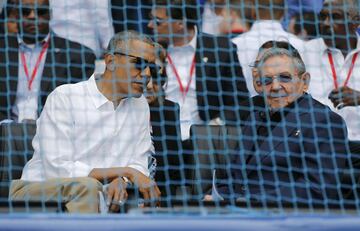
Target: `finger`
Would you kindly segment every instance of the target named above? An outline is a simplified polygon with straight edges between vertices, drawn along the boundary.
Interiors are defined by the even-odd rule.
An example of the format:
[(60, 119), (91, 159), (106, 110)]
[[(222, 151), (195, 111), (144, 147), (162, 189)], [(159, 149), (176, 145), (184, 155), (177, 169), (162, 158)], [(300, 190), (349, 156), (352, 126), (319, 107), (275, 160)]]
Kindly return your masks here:
[(114, 191), (114, 194), (112, 202), (110, 209), (110, 211), (114, 212), (118, 212), (120, 207), (119, 206), (120, 194), (120, 190), (117, 186)]
[(150, 197), (148, 189), (144, 189), (146, 190), (142, 191), (142, 193), (144, 200), (144, 204), (147, 205), (148, 205), (148, 204)]
[(113, 199), (114, 194), (114, 190), (113, 187), (110, 186), (107, 192), (107, 200), (106, 202), (107, 206), (111, 206), (110, 205)]
[(126, 189), (122, 189), (120, 193), (120, 199), (118, 199), (124, 202), (127, 200), (128, 196)]

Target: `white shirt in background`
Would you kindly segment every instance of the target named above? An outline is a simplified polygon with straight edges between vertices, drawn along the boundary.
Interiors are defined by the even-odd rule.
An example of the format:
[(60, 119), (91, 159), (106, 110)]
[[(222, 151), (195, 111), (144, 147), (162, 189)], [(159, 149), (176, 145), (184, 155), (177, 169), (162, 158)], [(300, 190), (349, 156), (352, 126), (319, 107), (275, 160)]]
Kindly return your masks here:
[(190, 129), (191, 125), (196, 124), (202, 124), (203, 122), (200, 118), (198, 108), (196, 93), (196, 66), (194, 69), (192, 76), (190, 76), (190, 71), (193, 59), (196, 52), (197, 33), (197, 29), (195, 27), (195, 35), (191, 41), (187, 44), (183, 46), (177, 47), (170, 45), (168, 48), (168, 54), (171, 58), (181, 80), (182, 86), (186, 88), (189, 82), (190, 78), (192, 78), (190, 86), (185, 98), (184, 99), (183, 94), (180, 90), (180, 87), (176, 76), (168, 60), (166, 68), (166, 72), (168, 77), (168, 81), (165, 87), (166, 98), (171, 101), (178, 103), (180, 107), (180, 118), (181, 134), (182, 140), (189, 139), (190, 135)]
[(50, 5), (52, 12), (52, 16), (50, 22), (50, 26), (55, 33), (61, 37), (77, 42), (88, 47), (94, 51), (95, 55), (99, 58), (107, 47), (109, 41), (114, 34), (114, 29), (113, 29), (110, 5), (110, 0), (50, 0)]
[[(16, 98), (14, 105), (12, 107), (12, 113), (18, 118), (12, 118), (18, 122), (22, 122), (24, 120), (36, 120), (38, 117), (38, 106), (39, 94), (41, 90), (41, 82), (42, 76), (47, 54), (47, 48), (45, 51), (39, 64), (37, 71), (33, 74), (35, 74), (30, 90), (28, 87), (29, 81), (33, 73), (41, 52), (43, 48), (44, 43), (49, 40), (50, 34), (42, 41), (44, 42), (37, 44), (27, 44), (18, 36), (19, 47), (18, 58), (19, 62), (18, 71), (18, 76)], [(25, 73), (24, 65), (21, 58), (21, 53), (24, 54), (29, 76), (27, 77)]]
[(214, 10), (214, 6), (213, 3), (207, 2), (204, 5), (204, 9), (202, 17), (202, 32), (214, 35), (219, 35), (220, 33), (220, 23), (222, 22), (223, 18), (222, 16), (216, 14)]
[(123, 167), (127, 166), (138, 170), (148, 176), (148, 156), (153, 150), (150, 133), (150, 116), (148, 103), (144, 97), (123, 99), (115, 110), (114, 104), (102, 95), (97, 88), (94, 75), (89, 80), (74, 84), (67, 84), (56, 88), (48, 97), (44, 108), (37, 122), (37, 130), (33, 141), (34, 153), (33, 157), (25, 166), (21, 179), (28, 181), (42, 181), (54, 178), (64, 178), (83, 177), (87, 176), (93, 168)]
[[(331, 91), (335, 89), (333, 75), (328, 56), (328, 51), (332, 54), (337, 77), (338, 88), (344, 86), (354, 54), (360, 52), (360, 41), (358, 37), (357, 48), (344, 57), (340, 49), (330, 48), (329, 49), (322, 38), (318, 38), (306, 42), (306, 58), (305, 58), (307, 70), (311, 76), (309, 88), (308, 92), (316, 99), (322, 103), (329, 106), (332, 110), (342, 116), (347, 125), (349, 140), (360, 140), (360, 106), (348, 106), (339, 110), (334, 107), (331, 101), (328, 97)], [(360, 90), (360, 54), (359, 54), (354, 64), (355, 64), (347, 86), (358, 91)]]
[(304, 41), (298, 38), (294, 35), (285, 31), (279, 21), (273, 20), (259, 20), (255, 21), (250, 30), (232, 39), (233, 43), (237, 45), (238, 55), (239, 61), (246, 81), (247, 87), (249, 91), (251, 97), (257, 95), (253, 85), (252, 68), (250, 67), (256, 59), (258, 52), (259, 48), (266, 42), (271, 40), (282, 41), (287, 41), (297, 49), (303, 58), (304, 45)]

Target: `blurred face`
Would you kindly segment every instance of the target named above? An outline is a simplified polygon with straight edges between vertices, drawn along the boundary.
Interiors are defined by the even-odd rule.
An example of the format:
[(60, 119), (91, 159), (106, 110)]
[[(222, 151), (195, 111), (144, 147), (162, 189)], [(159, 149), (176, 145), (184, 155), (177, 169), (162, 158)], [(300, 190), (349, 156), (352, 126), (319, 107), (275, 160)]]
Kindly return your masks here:
[(25, 42), (29, 43), (33, 43), (38, 42), (44, 39), (49, 32), (49, 23), (50, 17), (49, 4), (48, 0), (21, 0), (19, 4), (19, 11), (18, 15), (19, 19), (19, 31)]
[(343, 5), (343, 0), (335, 0), (331, 1), (327, 1), (324, 5), (322, 10), (320, 13), (320, 22), (321, 20), (320, 28), (321, 34), (324, 39), (326, 44), (330, 47), (334, 47), (339, 48), (343, 45), (347, 43), (347, 37), (349, 33), (354, 34), (356, 26), (351, 23), (352, 19), (349, 16), (344, 10)]
[(164, 7), (159, 7), (157, 8), (153, 8), (150, 14), (151, 19), (150, 20), (148, 24), (148, 26), (153, 32), (155, 40), (161, 44), (169, 44), (170, 40), (173, 36), (177, 34), (181, 34), (180, 29), (178, 24), (178, 20), (174, 20), (169, 18), (167, 15), (166, 8)]
[(268, 59), (263, 64), (260, 68), (259, 76), (256, 81), (256, 85), (262, 88), (263, 95), (265, 93), (266, 102), (272, 109), (276, 109), (285, 107), (296, 100), (298, 98), (307, 90), (308, 85), (308, 81), (309, 75), (306, 73), (300, 76), (298, 74), (293, 64), (293, 60), (285, 55), (280, 56), (275, 56)]
[(151, 72), (155, 67), (155, 62), (154, 47), (151, 45), (141, 41), (136, 40), (130, 42), (129, 47), (129, 51), (127, 55), (121, 52), (114, 52), (114, 55), (106, 55), (105, 61), (108, 66), (109, 64), (114, 66), (113, 70), (108, 70), (111, 71), (113, 76), (113, 80), (116, 85), (117, 93), (127, 96), (140, 97), (143, 93), (149, 81), (151, 76)]

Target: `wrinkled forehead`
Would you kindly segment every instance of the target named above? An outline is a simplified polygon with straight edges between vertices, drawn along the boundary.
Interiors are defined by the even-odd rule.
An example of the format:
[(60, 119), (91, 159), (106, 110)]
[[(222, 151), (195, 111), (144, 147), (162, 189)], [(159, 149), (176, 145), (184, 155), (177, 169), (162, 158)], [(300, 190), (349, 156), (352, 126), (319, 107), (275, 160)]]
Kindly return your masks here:
[(265, 73), (266, 72), (271, 72), (273, 75), (275, 73), (286, 72), (292, 73), (296, 70), (295, 65), (293, 61), (289, 56), (285, 55), (277, 55), (272, 57), (267, 58), (263, 63), (262, 61), (259, 67), (260, 67), (261, 72)]
[(324, 1), (323, 10), (336, 11), (346, 11), (347, 7), (351, 5), (345, 0), (326, 0)]

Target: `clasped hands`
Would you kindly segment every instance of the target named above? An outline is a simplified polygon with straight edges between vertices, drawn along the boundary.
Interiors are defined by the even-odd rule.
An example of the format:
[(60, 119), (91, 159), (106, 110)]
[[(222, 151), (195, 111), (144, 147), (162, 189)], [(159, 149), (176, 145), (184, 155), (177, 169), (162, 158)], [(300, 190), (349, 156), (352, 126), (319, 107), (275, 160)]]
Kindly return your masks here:
[(359, 106), (360, 104), (360, 91), (355, 90), (346, 86), (345, 86), (332, 90), (328, 97), (332, 102), (335, 108), (340, 109), (347, 106)]

